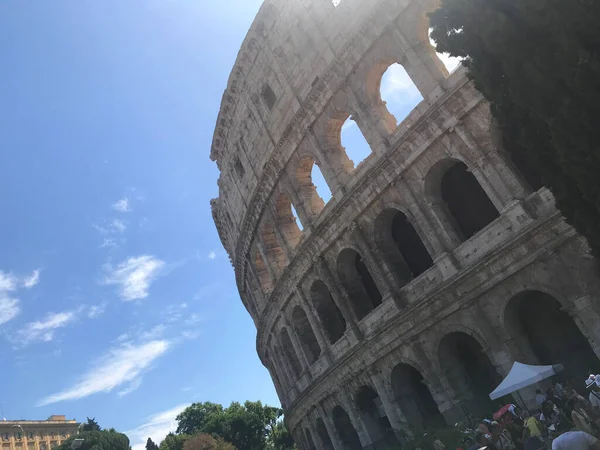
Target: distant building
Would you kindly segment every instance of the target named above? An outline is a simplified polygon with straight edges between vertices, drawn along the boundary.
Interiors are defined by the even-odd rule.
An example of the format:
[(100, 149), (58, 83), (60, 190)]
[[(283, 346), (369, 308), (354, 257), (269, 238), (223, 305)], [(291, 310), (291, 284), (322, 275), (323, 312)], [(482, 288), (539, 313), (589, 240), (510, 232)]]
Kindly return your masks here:
[(46, 420), (6, 420), (0, 421), (0, 434), (1, 450), (50, 450), (58, 446), (72, 435), (77, 433), (80, 423), (74, 420), (66, 420), (66, 416), (62, 415), (52, 415)]

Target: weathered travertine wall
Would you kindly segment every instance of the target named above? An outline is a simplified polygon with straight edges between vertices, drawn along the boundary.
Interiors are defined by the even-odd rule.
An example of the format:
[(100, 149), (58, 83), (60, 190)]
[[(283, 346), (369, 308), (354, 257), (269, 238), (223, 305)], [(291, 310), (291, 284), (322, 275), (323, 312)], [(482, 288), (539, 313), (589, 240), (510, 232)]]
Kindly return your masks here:
[[(600, 284), (584, 241), (559, 217), (548, 189), (538, 187), (526, 167), (516, 167), (500, 147), (488, 106), (468, 80), (463, 67), (449, 75), (429, 42), (426, 13), (436, 7), (435, 0), (343, 0), (336, 8), (330, 0), (266, 0), (244, 41), (223, 98), (210, 157), (220, 166), (219, 197), (212, 202), (214, 221), (234, 267), (240, 295), (258, 328), (257, 351), (271, 374), (286, 412), (286, 420), (300, 448), (373, 448), (407, 438), (414, 430), (463, 418), (465, 410), (474, 414), (489, 406), (485, 396), (516, 360), (533, 363), (568, 362), (575, 370), (582, 360), (600, 354), (600, 309), (596, 298)], [(382, 75), (392, 63), (401, 63), (425, 99), (398, 126), (378, 93)], [(356, 168), (340, 142), (341, 126), (352, 115), (373, 152)], [(334, 197), (325, 205), (312, 184), (311, 169), (317, 163)], [(540, 330), (539, 326), (561, 331), (559, 343)], [(302, 223), (302, 231), (291, 211), (292, 204)], [(536, 310), (536, 323), (527, 320)]]

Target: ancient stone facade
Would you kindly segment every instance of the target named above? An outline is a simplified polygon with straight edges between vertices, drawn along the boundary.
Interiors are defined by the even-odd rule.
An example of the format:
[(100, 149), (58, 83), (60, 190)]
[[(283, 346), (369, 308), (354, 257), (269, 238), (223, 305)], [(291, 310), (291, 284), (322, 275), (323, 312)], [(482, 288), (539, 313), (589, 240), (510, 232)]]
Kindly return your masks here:
[[(220, 168), (219, 197), (212, 202), (213, 215), (222, 241), (232, 260), (241, 297), (257, 327), (257, 352), (269, 370), (286, 413), (286, 421), (301, 449), (373, 448), (405, 439), (416, 430), (459, 419), (489, 407), (487, 395), (516, 360), (528, 363), (564, 363), (573, 373), (586, 372), (600, 354), (599, 278), (585, 242), (561, 219), (549, 191), (539, 185), (533, 169), (509, 158), (498, 140), (488, 105), (470, 83), (462, 66), (449, 75), (428, 39), (427, 12), (436, 7), (436, 0), (266, 0), (244, 41), (224, 95), (210, 155)], [(424, 99), (398, 126), (379, 95), (382, 75), (392, 63), (402, 64)], [(341, 126), (351, 115), (371, 147), (372, 155), (355, 167), (340, 142)], [(316, 190), (310, 172), (317, 163), (334, 197), (325, 205)], [(292, 205), (301, 223), (292, 215)]]

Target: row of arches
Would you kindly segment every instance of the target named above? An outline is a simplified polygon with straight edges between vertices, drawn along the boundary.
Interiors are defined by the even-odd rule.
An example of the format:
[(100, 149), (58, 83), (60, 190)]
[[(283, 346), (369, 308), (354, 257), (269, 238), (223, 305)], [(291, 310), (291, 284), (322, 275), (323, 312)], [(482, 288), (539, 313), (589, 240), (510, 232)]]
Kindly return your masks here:
[[(334, 428), (328, 430), (322, 416), (303, 430), (310, 448), (314, 448), (314, 433), (324, 448), (334, 449), (333, 441), (338, 441), (344, 448), (361, 449), (370, 444), (399, 445), (407, 430), (398, 428), (399, 418), (413, 433), (442, 426), (447, 421), (439, 407), (449, 396), (453, 405), (465, 414), (477, 417), (490, 411), (494, 406), (487, 395), (498, 385), (502, 378), (490, 355), (492, 351), (486, 341), (476, 333), (465, 331), (450, 331), (438, 342), (437, 357), (441, 373), (430, 372), (425, 374), (411, 361), (396, 363), (391, 370), (383, 370), (390, 378), (383, 383), (389, 383), (390, 391), (382, 390), (382, 384), (366, 382), (356, 389), (340, 391), (330, 410), (324, 410)], [(588, 373), (596, 373), (600, 368), (600, 361), (575, 321), (556, 298), (542, 291), (525, 291), (513, 297), (505, 307), (503, 322), (525, 362), (531, 364), (564, 364), (566, 377), (584, 380)]]
[[(447, 159), (435, 164), (425, 179), (425, 186), (428, 202), (439, 221), (460, 242), (466, 241), (497, 219), (500, 213), (478, 180), (463, 161)], [(425, 233), (418, 230), (417, 225), (404, 212), (394, 209), (389, 209), (384, 211), (375, 219), (374, 228), (376, 244), (390, 266), (397, 281), (401, 286), (420, 275), (432, 266), (435, 255)], [(338, 271), (349, 292), (350, 297), (364, 299), (372, 303), (372, 307), (364, 306), (364, 311), (356, 313), (362, 317), (382, 302), (376, 286), (361, 254), (348, 250), (338, 258)], [(260, 283), (264, 291), (268, 292), (272, 287), (273, 279), (288, 263), (285, 253), (277, 238), (277, 233), (267, 221), (261, 231), (263, 254), (257, 251), (255, 255), (255, 264)], [(281, 194), (276, 202), (277, 208), (276, 216), (279, 227), (280, 239), (284, 239), (284, 247), (293, 248), (301, 241), (302, 233), (293, 215), (291, 201), (285, 194)]]

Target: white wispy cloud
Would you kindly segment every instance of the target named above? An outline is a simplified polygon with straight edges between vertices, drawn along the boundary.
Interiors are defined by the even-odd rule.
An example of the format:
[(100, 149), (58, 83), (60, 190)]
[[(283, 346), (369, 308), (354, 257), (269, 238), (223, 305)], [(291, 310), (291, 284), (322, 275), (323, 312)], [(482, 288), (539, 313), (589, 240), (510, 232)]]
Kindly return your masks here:
[(66, 311), (68, 312), (54, 313), (49, 313), (45, 319), (28, 323), (18, 332), (16, 340), (22, 345), (24, 346), (36, 341), (47, 342), (52, 341), (57, 330), (65, 327), (76, 319), (76, 313), (72, 311)]
[(125, 223), (120, 219), (115, 219), (111, 221), (109, 225), (111, 229), (118, 233), (122, 233), (126, 231), (127, 227)]
[(0, 271), (0, 325), (4, 324), (13, 319), (19, 314), (20, 310), (19, 303), (20, 303), (19, 299), (12, 296), (12, 293), (17, 289), (18, 279), (11, 274)]
[(129, 200), (126, 196), (125, 198), (119, 200), (112, 205), (113, 209), (119, 212), (126, 213), (124, 212), (129, 212), (131, 211), (130, 207)]
[(140, 377), (135, 379), (126, 387), (126, 388), (118, 392), (118, 397), (123, 397), (133, 392), (139, 388), (141, 386), (142, 382), (142, 378)]
[(210, 253), (209, 251), (208, 258), (211, 260), (217, 259), (216, 258), (217, 255), (215, 251), (211, 251)]
[(25, 277), (23, 281), (23, 286), (28, 289), (32, 288), (38, 284), (39, 283), (40, 275), (40, 269), (37, 269), (33, 271), (33, 272), (29, 277)]
[(107, 305), (106, 301), (102, 303), (97, 305), (93, 305), (88, 308), (87, 309), (87, 317), (91, 319), (93, 319), (99, 317), (105, 312)]
[(91, 366), (89, 370), (81, 376), (79, 380), (72, 386), (63, 391), (51, 395), (41, 400), (37, 405), (42, 406), (65, 401), (81, 399), (102, 392), (107, 393), (112, 391), (116, 388), (125, 385), (131, 387), (135, 380), (141, 379), (144, 373), (150, 369), (153, 362), (166, 353), (170, 347), (170, 343), (165, 340), (157, 340), (135, 345), (128, 342), (111, 349)]
[[(127, 224), (121, 219), (116, 218), (114, 219), (104, 221), (103, 225), (94, 224), (93, 227), (103, 236), (109, 236), (117, 234), (120, 234), (125, 232), (127, 228)], [(109, 237), (108, 240), (112, 240)]]
[(131, 257), (114, 268), (109, 265), (105, 266), (106, 276), (104, 282), (109, 285), (116, 285), (120, 286), (119, 293), (120, 297), (125, 301), (139, 300), (148, 297), (150, 285), (160, 274), (165, 265), (165, 262), (153, 256), (145, 255), (135, 257)]
[(157, 445), (163, 440), (168, 433), (176, 430), (177, 426), (176, 416), (181, 412), (190, 404), (180, 404), (170, 409), (150, 416), (143, 424), (125, 433), (131, 439), (132, 450), (144, 450), (147, 439), (149, 436)]

